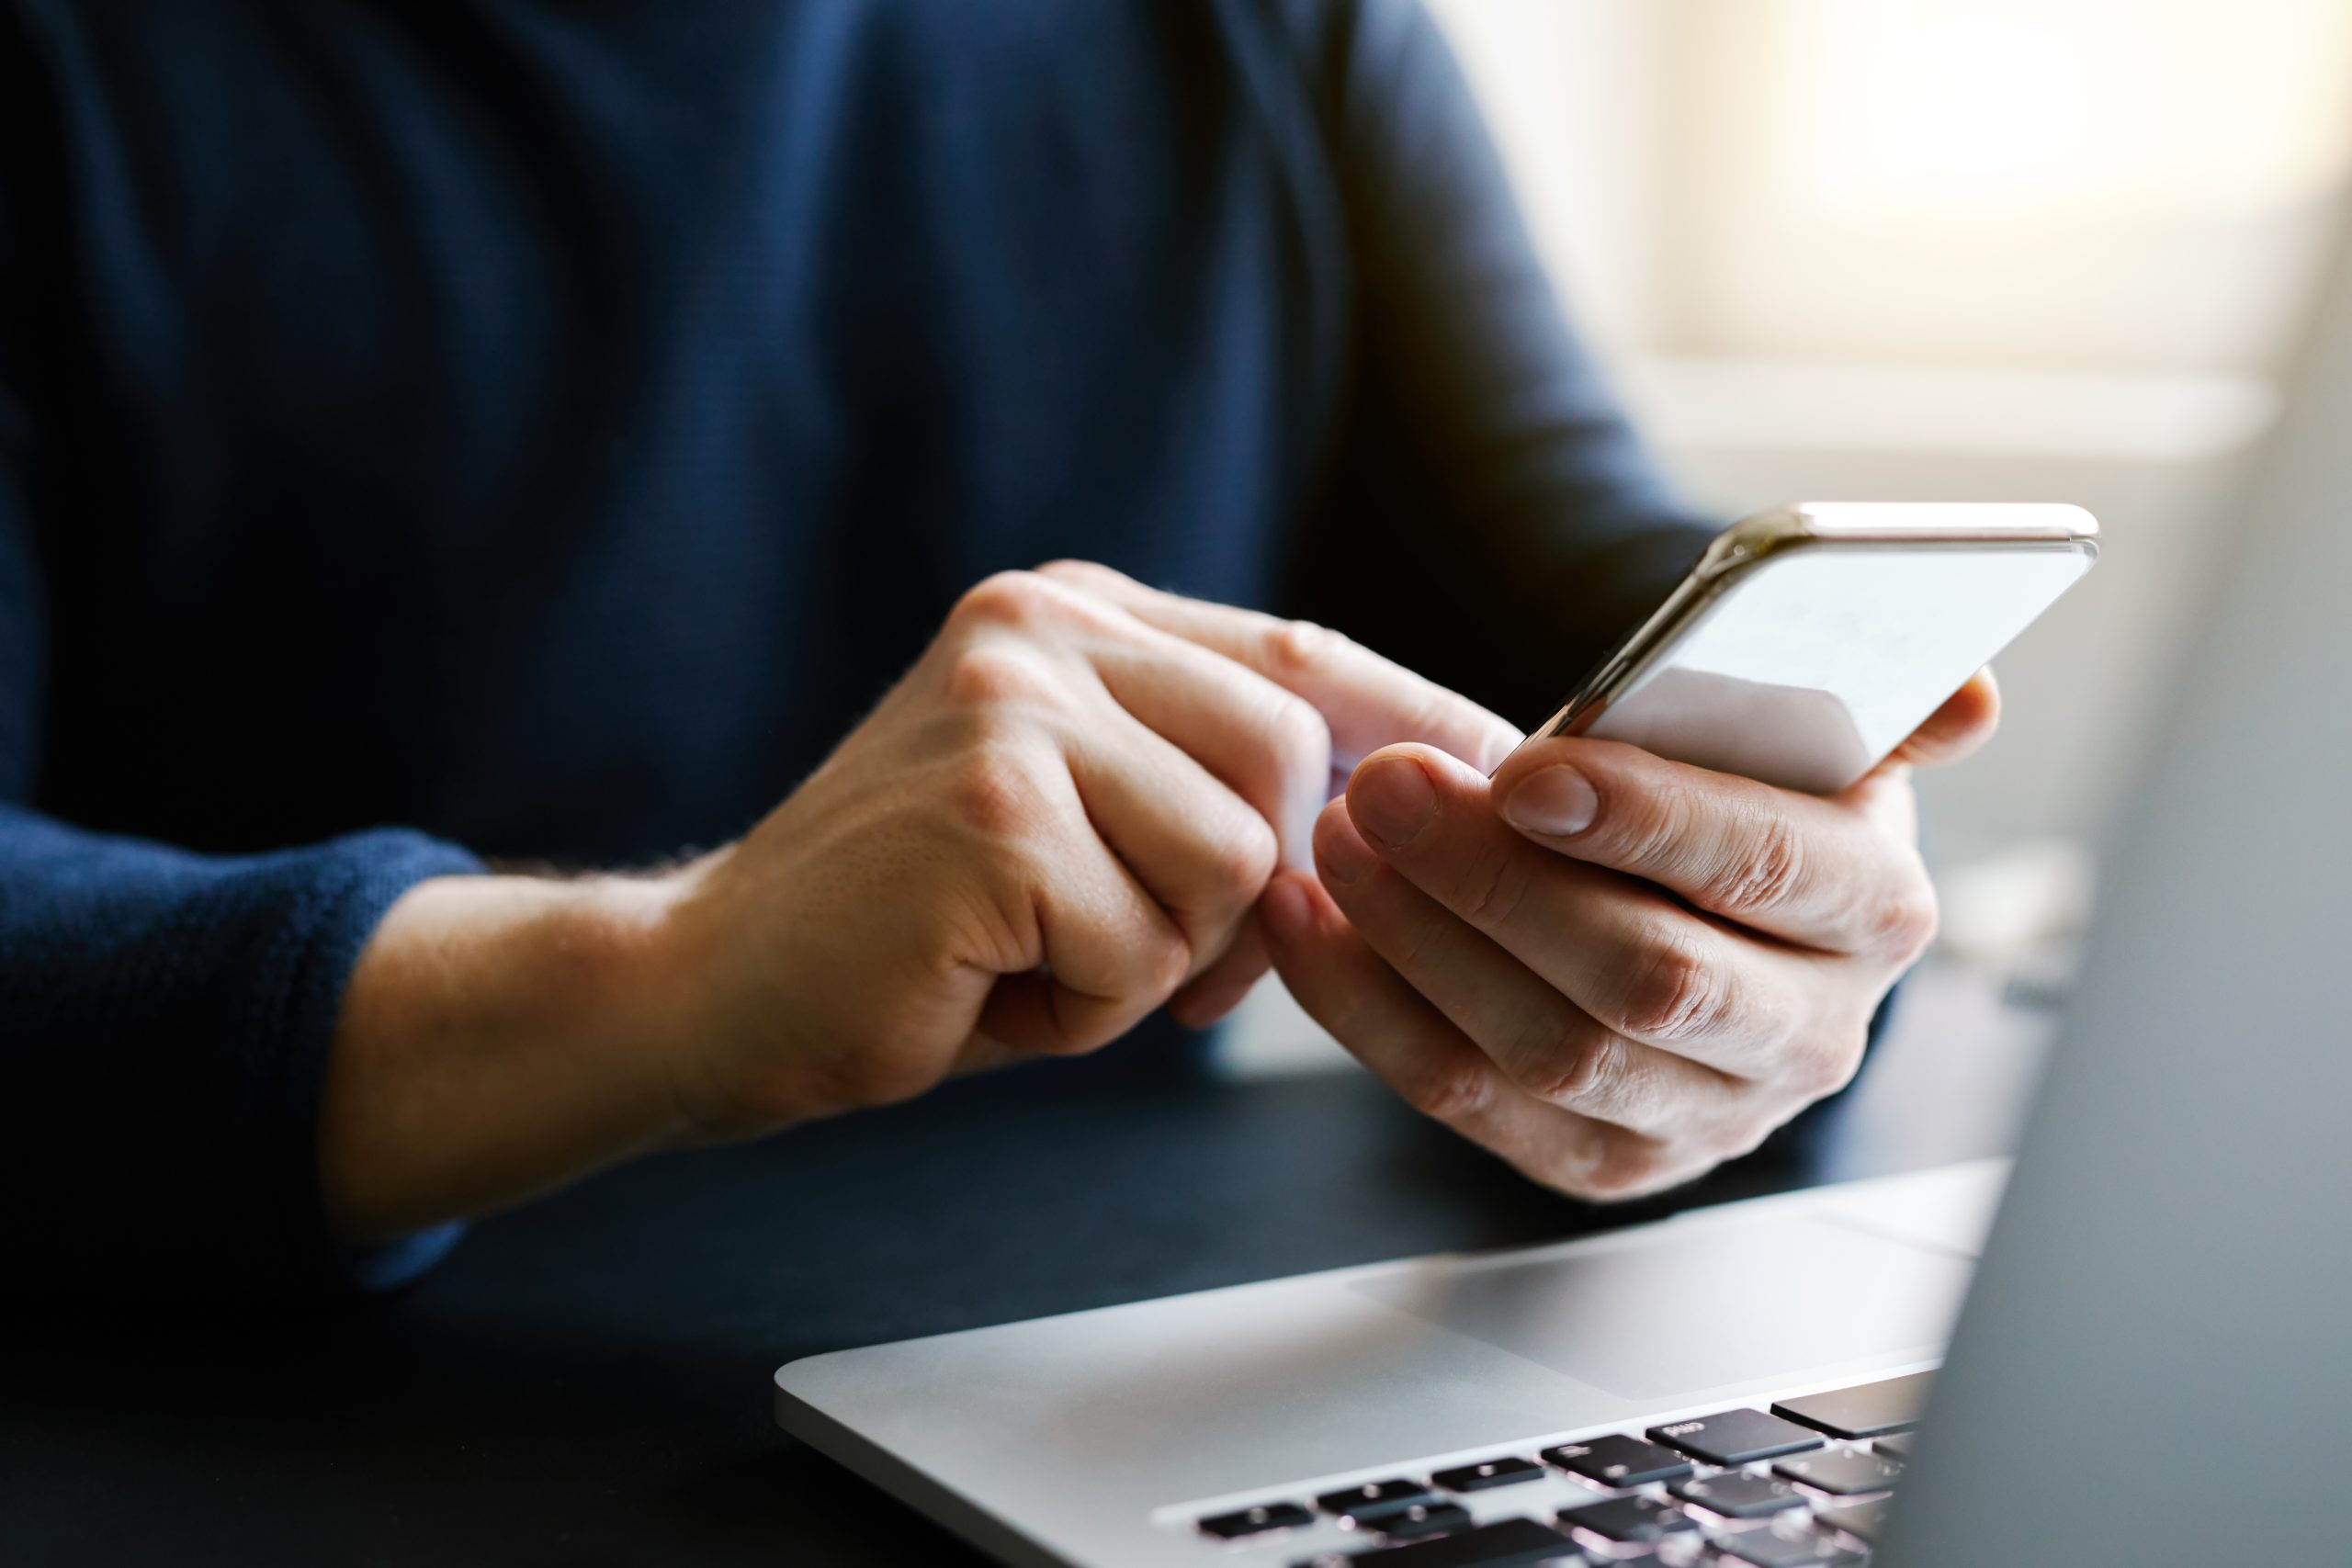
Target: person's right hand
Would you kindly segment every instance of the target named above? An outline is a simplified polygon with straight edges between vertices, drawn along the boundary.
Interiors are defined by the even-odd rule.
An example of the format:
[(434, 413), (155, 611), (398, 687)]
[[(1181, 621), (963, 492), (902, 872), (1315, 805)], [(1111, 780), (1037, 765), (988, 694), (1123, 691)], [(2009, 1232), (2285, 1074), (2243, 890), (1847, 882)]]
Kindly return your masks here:
[(1237, 1004), (1269, 962), (1251, 911), (1279, 861), (1307, 866), (1313, 822), (1343, 771), (1383, 744), (1420, 740), (1485, 770), (1517, 741), (1509, 725), (1323, 628), (1156, 592), (1104, 568), (1063, 564), (992, 578), (966, 594), (921, 660), (826, 761), (744, 840), (662, 875), (568, 878), (483, 874), (428, 878), (401, 894), (375, 927), (344, 987), (322, 1089), (319, 1139), (321, 1201), (341, 1239), (367, 1243), (525, 1199), (626, 1155), (679, 1143), (752, 1134), (807, 1118), (913, 1096), (952, 1073), (1025, 1055), (1101, 1047), (1160, 1004), (1196, 1026)]
[(1333, 771), (1391, 741), (1421, 739), (1486, 770), (1509, 751), (1518, 734), (1498, 718), (1325, 628), (1157, 592), (1103, 567), (1061, 563), (991, 578), (967, 592), (922, 660), (831, 757), (745, 840), (681, 871), (657, 940), (672, 1089), (690, 1123), (707, 1136), (743, 1135), (806, 1117), (908, 1098), (956, 1072), (1035, 1053), (1072, 1054), (1102, 1047), (1164, 1003), (1198, 1026), (1238, 1002), (1267, 966), (1250, 911), (1280, 861), (1306, 864), (1313, 820), (1331, 792)]

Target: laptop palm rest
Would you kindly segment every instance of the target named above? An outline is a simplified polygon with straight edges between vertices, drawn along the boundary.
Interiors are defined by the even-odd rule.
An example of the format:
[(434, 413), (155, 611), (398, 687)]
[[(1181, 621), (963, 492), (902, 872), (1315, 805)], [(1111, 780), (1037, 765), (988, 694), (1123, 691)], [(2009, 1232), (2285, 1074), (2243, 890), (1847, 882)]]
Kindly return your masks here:
[(1955, 1253), (1855, 1228), (1832, 1218), (1794, 1213), (1676, 1235), (1671, 1229), (1632, 1246), (1531, 1260), (1509, 1260), (1361, 1280), (1350, 1288), (1374, 1301), (1626, 1399), (1668, 1404), (1683, 1393), (1939, 1344), (1968, 1279), (1970, 1260)]
[[(2003, 1171), (1996, 1161), (1696, 1210), (1653, 1224), (1510, 1253), (1428, 1257), (1233, 1287), (817, 1356), (778, 1369), (779, 1423), (1015, 1562), (1190, 1568), (1203, 1561), (1196, 1519), (1254, 1503), (1465, 1460), (1918, 1370), (1939, 1359)], [(1496, 1506), (1523, 1513), (1569, 1489), (1564, 1480), (1497, 1495)], [(1278, 1540), (1251, 1561), (1288, 1563), (1305, 1553)]]

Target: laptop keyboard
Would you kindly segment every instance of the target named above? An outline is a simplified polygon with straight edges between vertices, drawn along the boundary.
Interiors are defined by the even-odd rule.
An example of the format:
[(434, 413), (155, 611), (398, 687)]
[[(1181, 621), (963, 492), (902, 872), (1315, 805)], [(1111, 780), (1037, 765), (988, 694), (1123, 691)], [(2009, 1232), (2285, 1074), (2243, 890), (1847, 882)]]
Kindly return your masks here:
[(1200, 1518), (1196, 1527), (1207, 1540), (1286, 1568), (1523, 1568), (1657, 1564), (1663, 1568), (1858, 1568), (1868, 1562), (1908, 1452), (1909, 1435), (1933, 1376), (1925, 1372), (1669, 1423), (1387, 1477), (1316, 1495), (1275, 1499)]

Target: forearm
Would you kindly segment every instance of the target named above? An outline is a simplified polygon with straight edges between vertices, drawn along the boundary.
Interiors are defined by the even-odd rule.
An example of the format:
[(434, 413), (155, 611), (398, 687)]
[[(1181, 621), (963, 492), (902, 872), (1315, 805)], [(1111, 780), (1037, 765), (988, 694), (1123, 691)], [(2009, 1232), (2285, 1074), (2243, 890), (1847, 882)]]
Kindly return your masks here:
[(660, 943), (663, 919), (677, 893), (673, 880), (608, 878), (566, 881), (509, 876), (439, 877), (416, 886), (394, 904), (366, 946), (347, 985), (327, 1069), (319, 1132), (322, 1195), (334, 1232), (346, 1243), (376, 1242), (435, 1222), (517, 1202), (619, 1158), (682, 1140), (687, 1131), (665, 1069), (674, 1019)]

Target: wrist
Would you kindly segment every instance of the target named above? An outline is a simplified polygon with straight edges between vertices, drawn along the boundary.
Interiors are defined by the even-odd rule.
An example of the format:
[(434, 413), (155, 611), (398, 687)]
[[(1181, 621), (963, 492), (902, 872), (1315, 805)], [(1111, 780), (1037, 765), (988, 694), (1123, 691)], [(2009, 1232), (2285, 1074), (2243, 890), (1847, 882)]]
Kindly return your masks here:
[(551, 1038), (566, 1041), (583, 1086), (593, 1089), (616, 1142), (635, 1152), (695, 1141), (695, 1131), (677, 1089), (679, 1066), (695, 1042), (690, 1018), (696, 990), (692, 955), (678, 940), (676, 910), (691, 884), (692, 869), (656, 877), (611, 876), (543, 885), (556, 894), (536, 916), (519, 983)]
[(601, 890), (594, 940), (618, 985), (613, 1006), (625, 1020), (647, 1093), (662, 1105), (657, 1136), (662, 1147), (704, 1146), (762, 1129), (736, 1127), (716, 1089), (714, 1063), (732, 1028), (721, 1002), (726, 987), (712, 978), (726, 919), (713, 908), (712, 876), (732, 854), (722, 848), (652, 879), (622, 881)]
[(670, 878), (559, 880), (503, 876), (432, 879), (413, 888), (389, 910), (351, 974), (329, 1063), (320, 1130), (321, 1181), (331, 1221), (348, 1240), (368, 1241), (527, 1198), (612, 1160), (678, 1141), (685, 1130), (669, 1077), (680, 992), (662, 932), (676, 890)]
[(822, 1111), (781, 1045), (785, 1009), (769, 990), (785, 966), (775, 947), (744, 952), (739, 880), (728, 874), (736, 852), (731, 845), (679, 868), (652, 884), (641, 884), (615, 913), (625, 951), (617, 965), (631, 977), (628, 1005), (661, 1078), (659, 1089), (669, 1111), (663, 1140), (672, 1146), (697, 1146), (756, 1136)]

